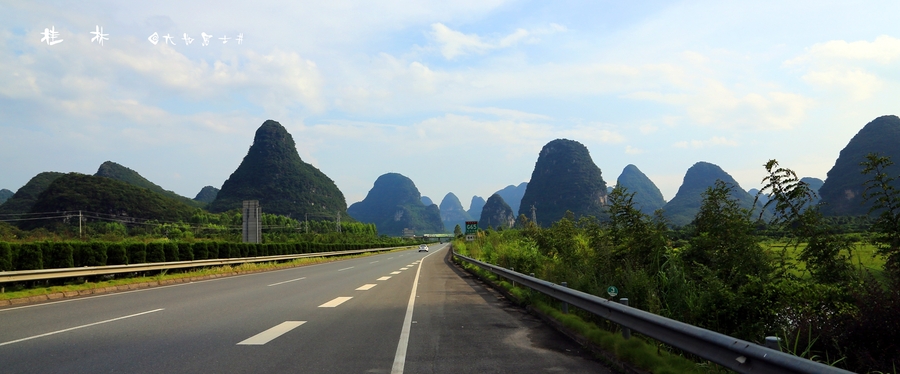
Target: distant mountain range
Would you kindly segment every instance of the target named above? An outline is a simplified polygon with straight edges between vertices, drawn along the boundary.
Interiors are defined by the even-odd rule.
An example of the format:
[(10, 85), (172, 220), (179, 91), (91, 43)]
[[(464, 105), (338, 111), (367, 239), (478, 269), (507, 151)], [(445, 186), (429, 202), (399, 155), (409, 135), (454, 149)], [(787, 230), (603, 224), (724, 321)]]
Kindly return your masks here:
[[(165, 194), (110, 178), (73, 173), (69, 173), (58, 177), (39, 194), (30, 211), (37, 212), (83, 211), (113, 216), (126, 221), (135, 218), (158, 220), (166, 222), (189, 221), (197, 207), (185, 203), (180, 199), (171, 197)], [(31, 228), (48, 224), (44, 221), (26, 221), (20, 227)]]
[(42, 192), (44, 192), (51, 183), (58, 178), (65, 174), (57, 172), (42, 172), (33, 177), (23, 186), (16, 191), (16, 193), (0, 206), (0, 214), (22, 214), (31, 212), (33, 206)]
[(469, 210), (467, 212), (472, 219), (476, 219), (481, 216), (482, 210), (486, 202), (482, 197), (476, 195), (472, 197)]
[(531, 219), (531, 207), (535, 206), (537, 223), (542, 226), (548, 226), (564, 217), (566, 211), (571, 211), (576, 218), (583, 216), (601, 217), (605, 215), (604, 208), (607, 196), (607, 187), (600, 170), (594, 163), (587, 148), (579, 142), (565, 139), (558, 139), (550, 142), (544, 146), (539, 155), (530, 180), (528, 183), (517, 214), (523, 214)]
[[(900, 176), (900, 117), (889, 115), (876, 118), (867, 124), (854, 136), (840, 153), (833, 167), (828, 171), (826, 180), (819, 190), (822, 206), (822, 212), (827, 215), (846, 216), (868, 215), (871, 203), (864, 203), (862, 196), (864, 189), (864, 182), (871, 177), (861, 173), (864, 168), (859, 164), (866, 160), (866, 154), (875, 153), (885, 156), (889, 156), (894, 164), (885, 170), (889, 176), (896, 177)], [(895, 188), (900, 188), (900, 181), (895, 181)]]
[(443, 233), (445, 230), (438, 206), (433, 204), (426, 207), (422, 202), (420, 193), (413, 182), (409, 178), (397, 173), (388, 173), (378, 177), (364, 200), (353, 204), (348, 209), (348, 213), (355, 219), (365, 223), (374, 223), (380, 234), (395, 236), (403, 236), (405, 229), (411, 230), (418, 235), (429, 233)]
[(683, 226), (692, 222), (700, 209), (703, 194), (709, 188), (714, 186), (717, 180), (720, 180), (732, 188), (731, 196), (739, 201), (740, 206), (746, 209), (752, 209), (754, 205), (754, 198), (737, 183), (732, 177), (717, 165), (706, 162), (698, 162), (688, 169), (684, 177), (683, 182), (675, 196), (663, 207), (664, 215), (670, 223), (676, 226)]
[(513, 227), (516, 220), (516, 216), (513, 212), (512, 208), (506, 203), (500, 195), (496, 193), (489, 197), (489, 198), (484, 206), (480, 217), (479, 218), (479, 227), (484, 229), (491, 228), (497, 229), (504, 228), (504, 229)]
[[(548, 226), (570, 211), (577, 217), (589, 215), (604, 218), (607, 195), (610, 190), (585, 146), (574, 140), (558, 139), (545, 144), (539, 155), (529, 182), (508, 186), (491, 195), (494, 200), (473, 196), (467, 212), (454, 193), (448, 193), (441, 202), (440, 208), (427, 197), (421, 196), (412, 181), (400, 174), (388, 173), (379, 177), (366, 199), (347, 208), (344, 196), (332, 180), (319, 170), (301, 160), (292, 137), (279, 122), (269, 120), (258, 128), (249, 151), (239, 166), (219, 190), (207, 185), (192, 199), (167, 191), (129, 168), (111, 161), (104, 162), (93, 176), (74, 173), (42, 172), (16, 191), (0, 190), (0, 215), (65, 210), (86, 210), (147, 219), (177, 219), (190, 209), (206, 208), (215, 213), (238, 208), (243, 200), (260, 200), (264, 212), (301, 218), (310, 213), (310, 218), (330, 218), (343, 213), (366, 222), (375, 223), (382, 234), (402, 235), (405, 228), (422, 234), (443, 232), (466, 220), (477, 219), (499, 227), (510, 221), (503, 204), (511, 208), (513, 221), (520, 213), (531, 219), (531, 207), (535, 206), (539, 225)], [(861, 163), (870, 152), (885, 155), (900, 163), (900, 118), (891, 115), (879, 117), (864, 126), (841, 152), (825, 181), (808, 177), (801, 180), (820, 194), (823, 213), (831, 215), (852, 216), (868, 214), (869, 206), (862, 201), (863, 184), (869, 177), (861, 174)], [(677, 194), (667, 204), (655, 184), (634, 165), (625, 166), (615, 185), (634, 193), (634, 201), (642, 211), (648, 214), (661, 207), (671, 223), (678, 226), (690, 223), (699, 209), (703, 193), (719, 179), (733, 186), (733, 196), (746, 208), (752, 208), (756, 190), (745, 192), (734, 179), (718, 166), (707, 162), (698, 162), (687, 171)], [(900, 166), (894, 165), (887, 169), (889, 176), (900, 177)], [(759, 207), (768, 196), (760, 196)]]
[(196, 196), (193, 200), (208, 204), (215, 200), (219, 192), (219, 189), (212, 186), (204, 186), (201, 190)]
[(441, 216), (445, 230), (451, 233), (458, 224), (462, 229), (465, 229), (465, 222), (472, 220), (471, 216), (468, 213), (462, 206), (456, 195), (452, 193), (449, 193), (443, 198), (439, 207)]
[(241, 208), (243, 200), (258, 200), (263, 212), (291, 217), (297, 219), (303, 219), (307, 216), (319, 218), (326, 217), (331, 218), (347, 213), (347, 205), (343, 194), (329, 177), (313, 166), (302, 161), (299, 155), (293, 138), (281, 124), (272, 120), (267, 120), (257, 129), (252, 145), (240, 165), (223, 184), (214, 201), (208, 205), (209, 210), (214, 213)]
[(144, 188), (164, 195), (174, 199), (179, 200), (184, 203), (191, 206), (200, 207), (205, 206), (202, 202), (190, 199), (186, 197), (179, 195), (174, 192), (166, 190), (145, 178), (135, 171), (129, 168), (111, 161), (105, 161), (98, 169), (94, 176), (110, 178), (121, 181), (134, 186)]
[(624, 188), (629, 193), (634, 193), (633, 202), (640, 211), (648, 215), (652, 215), (657, 210), (663, 208), (666, 202), (657, 186), (642, 172), (635, 166), (635, 165), (629, 164), (624, 169), (617, 180), (616, 188)]
[(6, 189), (0, 189), (0, 204), (2, 204), (14, 195), (14, 194), (15, 193), (10, 190)]

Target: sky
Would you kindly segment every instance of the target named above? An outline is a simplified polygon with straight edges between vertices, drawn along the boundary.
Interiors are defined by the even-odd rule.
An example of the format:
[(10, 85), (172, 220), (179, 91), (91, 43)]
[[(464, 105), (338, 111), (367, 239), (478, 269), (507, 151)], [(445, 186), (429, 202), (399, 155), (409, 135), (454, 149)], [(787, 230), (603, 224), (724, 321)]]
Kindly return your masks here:
[(608, 185), (613, 185), (626, 164), (636, 164), (660, 189), (667, 201), (675, 195), (687, 169), (699, 160), (718, 164), (746, 189), (760, 187), (766, 161), (773, 159), (801, 175), (825, 179), (841, 150), (865, 124), (882, 115), (897, 114), (900, 89), (900, 2), (894, 1), (518, 1), (493, 0), (427, 1), (123, 1), (0, 1), (0, 187), (15, 191), (40, 171), (93, 173), (107, 159), (128, 167), (164, 188), (192, 198), (207, 184), (219, 188), (245, 157), (257, 128), (268, 119), (279, 121), (293, 136), (300, 156), (334, 180), (350, 205), (364, 198), (379, 175), (395, 171), (412, 179), (422, 194), (437, 202), (452, 191), (467, 209), (474, 194), (486, 198), (504, 186), (528, 181), (542, 146), (561, 137), (585, 144)]

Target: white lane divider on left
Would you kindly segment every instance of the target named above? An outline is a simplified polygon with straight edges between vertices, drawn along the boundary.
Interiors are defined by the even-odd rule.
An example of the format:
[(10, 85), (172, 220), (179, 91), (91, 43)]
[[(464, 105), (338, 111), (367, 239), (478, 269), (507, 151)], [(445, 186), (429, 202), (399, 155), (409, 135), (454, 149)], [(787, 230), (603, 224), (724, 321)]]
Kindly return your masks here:
[(353, 298), (351, 297), (338, 297), (326, 303), (319, 306), (321, 308), (332, 308), (336, 307), (349, 300)]
[(263, 345), (307, 322), (305, 321), (286, 321), (251, 337), (236, 344), (238, 345)]

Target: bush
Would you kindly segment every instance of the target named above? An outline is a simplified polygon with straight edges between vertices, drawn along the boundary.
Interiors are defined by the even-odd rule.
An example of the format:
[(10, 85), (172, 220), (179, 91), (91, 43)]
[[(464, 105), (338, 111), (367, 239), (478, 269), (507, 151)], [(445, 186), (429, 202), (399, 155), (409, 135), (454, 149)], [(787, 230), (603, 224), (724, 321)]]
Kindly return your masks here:
[(74, 267), (73, 247), (68, 243), (62, 242), (46, 242), (41, 247), (43, 254), (43, 262), (45, 268), (67, 268)]
[(89, 266), (103, 266), (107, 264), (108, 257), (107, 250), (107, 243), (101, 242), (93, 242), (89, 243), (72, 243), (73, 248), (74, 266), (76, 267)]
[(228, 243), (230, 252), (228, 257), (231, 258), (238, 258), (242, 257), (242, 250), (243, 244), (235, 243)]
[(269, 248), (268, 244), (257, 244), (253, 247), (255, 247), (257, 251), (257, 256), (268, 256), (268, 248)]
[(207, 245), (207, 259), (214, 259), (219, 258), (219, 244), (216, 242), (208, 242)]
[(126, 250), (128, 264), (132, 264), (145, 263), (147, 255), (146, 254), (147, 251), (146, 244), (142, 243), (131, 243), (127, 245)]
[(4, 242), (0, 242), (0, 271), (13, 271), (12, 251), (11, 247), (8, 243)]
[(108, 243), (106, 247), (106, 265), (123, 265), (128, 263), (126, 254), (126, 250), (125, 246), (121, 243)]
[(179, 261), (180, 257), (179, 248), (178, 244), (173, 242), (168, 242), (164, 244), (165, 261), (171, 262), (175, 261)]
[(191, 243), (182, 242), (177, 244), (178, 246), (178, 261), (190, 261), (194, 260), (193, 250), (192, 252), (193, 247)]
[(208, 258), (208, 250), (206, 242), (197, 242), (192, 244), (193, 255), (195, 260), (204, 260)]
[(166, 256), (164, 247), (164, 243), (158, 242), (151, 242), (146, 245), (146, 262), (150, 263), (165, 262), (166, 260)]
[(13, 260), (13, 264), (16, 270), (36, 270), (43, 269), (43, 255), (40, 246), (34, 243), (27, 243), (21, 245), (15, 253)]

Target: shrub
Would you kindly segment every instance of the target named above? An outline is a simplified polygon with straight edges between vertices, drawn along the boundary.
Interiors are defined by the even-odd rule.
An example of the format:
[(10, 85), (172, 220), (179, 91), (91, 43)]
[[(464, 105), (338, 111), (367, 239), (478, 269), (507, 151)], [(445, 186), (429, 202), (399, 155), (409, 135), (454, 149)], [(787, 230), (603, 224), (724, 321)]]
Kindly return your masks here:
[(107, 248), (108, 244), (103, 242), (93, 242), (89, 243), (73, 243), (73, 248), (74, 266), (78, 267), (87, 266), (102, 266), (107, 264), (108, 259)]
[(131, 243), (127, 245), (126, 250), (128, 264), (146, 263), (146, 255), (147, 249), (145, 243)]
[(179, 261), (180, 257), (179, 248), (178, 244), (173, 242), (168, 242), (164, 244), (165, 261), (171, 262), (175, 261)]
[(208, 258), (208, 251), (206, 242), (196, 242), (192, 244), (193, 255), (195, 260), (204, 260)]
[(123, 265), (128, 263), (126, 254), (126, 250), (125, 246), (121, 243), (108, 243), (106, 247), (106, 265)]
[(214, 259), (219, 258), (219, 244), (216, 242), (208, 242), (207, 245), (207, 259)]
[(11, 246), (8, 243), (4, 242), (0, 242), (0, 271), (13, 271), (12, 252)]
[(191, 243), (182, 242), (177, 244), (178, 246), (178, 261), (191, 261), (194, 259), (193, 250), (192, 252), (193, 247)]
[(61, 242), (46, 242), (41, 247), (43, 254), (43, 262), (45, 268), (67, 268), (74, 267), (73, 248), (69, 243)]
[(257, 256), (268, 256), (268, 250), (269, 248), (268, 244), (256, 244), (255, 247), (257, 251)]
[(146, 262), (150, 263), (165, 262), (166, 260), (166, 256), (164, 247), (164, 243), (158, 242), (151, 242), (146, 245)]
[(242, 249), (243, 245), (239, 243), (228, 243), (229, 251), (229, 258), (238, 258), (242, 257)]
[(40, 246), (35, 243), (27, 243), (21, 245), (15, 253), (13, 260), (13, 264), (16, 270), (36, 270), (43, 269), (43, 255)]

